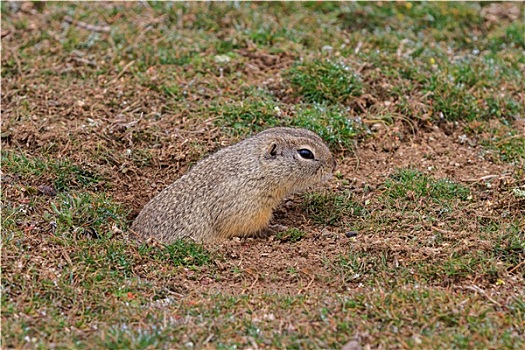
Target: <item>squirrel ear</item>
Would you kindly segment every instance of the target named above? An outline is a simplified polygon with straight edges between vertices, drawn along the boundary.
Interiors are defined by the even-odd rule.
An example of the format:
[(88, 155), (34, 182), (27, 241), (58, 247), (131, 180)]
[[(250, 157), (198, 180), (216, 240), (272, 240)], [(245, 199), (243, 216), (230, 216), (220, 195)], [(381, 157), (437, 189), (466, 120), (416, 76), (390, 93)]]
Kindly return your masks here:
[(267, 152), (265, 156), (267, 159), (271, 159), (276, 158), (278, 152), (277, 149), (277, 144), (275, 143), (273, 143), (268, 147)]

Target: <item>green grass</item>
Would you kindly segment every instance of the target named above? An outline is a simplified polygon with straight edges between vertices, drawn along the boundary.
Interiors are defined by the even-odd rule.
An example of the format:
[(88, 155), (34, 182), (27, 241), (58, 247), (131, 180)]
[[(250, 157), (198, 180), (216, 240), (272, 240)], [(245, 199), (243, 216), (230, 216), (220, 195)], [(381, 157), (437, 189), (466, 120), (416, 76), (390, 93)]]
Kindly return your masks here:
[(450, 200), (458, 199), (463, 201), (467, 200), (470, 193), (469, 189), (462, 185), (446, 179), (436, 180), (416, 170), (408, 169), (399, 169), (396, 173), (392, 174), (385, 183), (386, 193), (391, 199), (398, 199), (402, 198), (411, 200), (426, 199), (436, 203), (445, 203)]
[(490, 140), (484, 142), (486, 146), (490, 149), (496, 150), (499, 158), (500, 159), (505, 162), (512, 162), (525, 164), (525, 137), (519, 134), (515, 131), (514, 131), (500, 137), (497, 137)]
[(362, 83), (360, 78), (352, 68), (341, 62), (333, 62), (329, 60), (316, 60), (312, 62), (304, 62), (293, 67), (285, 75), (294, 89), (295, 94), (300, 97), (302, 101), (310, 103), (342, 103), (349, 102), (354, 98), (362, 94)]
[[(2, 267), (2, 273), (13, 277), (3, 281), (2, 314), (11, 321), (21, 313), (40, 320), (36, 322), (24, 318), (18, 322), (4, 321), (4, 329), (11, 336), (3, 338), (3, 345), (31, 342), (44, 349), (52, 339), (66, 347), (83, 345), (86, 338), (77, 336), (77, 331), (89, 329), (91, 324), (112, 318), (118, 323), (127, 324), (127, 312), (170, 297), (172, 279), (183, 272), (182, 267), (189, 267), (198, 272), (200, 267), (210, 265), (212, 257), (202, 246), (182, 241), (164, 246), (142, 244), (122, 236), (125, 226), (121, 226), (125, 216), (114, 218), (115, 206), (103, 198), (69, 194), (73, 198), (57, 198), (60, 202), (56, 219), (56, 232), (45, 232), (45, 225), (41, 224), (29, 231), (22, 230), (17, 222), (4, 220), (6, 212), (2, 214), (3, 257), (18, 263)], [(139, 346), (150, 343), (157, 344), (159, 340), (156, 331), (149, 335), (139, 332), (135, 338), (129, 340), (128, 335), (134, 335), (135, 331), (131, 330), (119, 341), (119, 332), (113, 334), (110, 326), (108, 336), (99, 346)], [(98, 232), (100, 237), (94, 237), (92, 232)], [(73, 327), (73, 333), (66, 327)], [(69, 322), (74, 317), (74, 324)]]
[[(320, 298), (296, 296), (291, 297), (268, 294), (250, 299), (255, 303), (271, 304), (267, 314), (255, 312), (251, 314), (241, 313), (250, 301), (244, 296), (231, 297), (219, 294), (210, 295), (205, 303), (192, 306), (191, 301), (181, 303), (180, 311), (185, 314), (185, 322), (180, 324), (174, 319), (164, 319), (153, 312), (149, 317), (145, 316), (155, 309), (151, 306), (144, 309), (136, 307), (122, 308), (121, 313), (136, 322), (141, 317), (146, 317), (147, 323), (139, 326), (123, 320), (117, 323), (100, 338), (82, 339), (72, 330), (72, 339), (64, 345), (76, 340), (77, 346), (85, 346), (92, 340), (97, 347), (110, 348), (140, 348), (148, 345), (157, 346), (178, 339), (183, 341), (180, 345), (186, 348), (204, 346), (210, 330), (215, 331), (221, 329), (222, 333), (215, 333), (211, 339), (217, 347), (227, 349), (256, 345), (283, 348), (304, 348), (308, 349), (341, 347), (355, 336), (352, 331), (363, 331), (367, 325), (374, 325), (369, 337), (379, 334), (388, 334), (394, 337), (402, 337), (410, 348), (431, 347), (437, 342), (446, 342), (453, 347), (463, 349), (482, 347), (486, 345), (496, 348), (518, 348), (524, 344), (520, 338), (513, 336), (512, 332), (520, 332), (519, 324), (523, 321), (524, 303), (516, 299), (509, 303), (509, 311), (501, 313), (497, 306), (489, 303), (480, 296), (471, 298), (471, 308), (467, 316), (462, 315), (462, 303), (470, 295), (460, 291), (454, 296), (440, 289), (421, 290), (414, 286), (391, 292), (381, 289), (371, 293), (325, 299), (323, 307), (316, 307)], [(269, 314), (278, 319), (284, 319), (290, 326), (285, 335), (276, 333)], [(315, 336), (328, 327), (334, 327), (334, 335), (326, 337)], [(292, 319), (285, 316), (299, 306), (303, 311)], [(385, 338), (378, 343), (384, 346), (393, 344), (393, 340)], [(501, 333), (494, 326), (495, 322), (504, 324), (505, 328)], [(200, 316), (210, 320), (206, 323), (199, 323)], [(223, 324), (219, 324), (218, 316), (225, 317)], [(408, 325), (408, 320), (420, 320)], [(190, 333), (195, 337), (188, 337)]]
[[(361, 234), (377, 235), (385, 242), (393, 242), (394, 248), (387, 243), (370, 246), (365, 250), (349, 246), (347, 253), (338, 256), (335, 262), (327, 262), (327, 267), (342, 277), (346, 283), (359, 283), (369, 286), (380, 284), (398, 288), (409, 283), (422, 283), (447, 287), (460, 284), (467, 284), (476, 276), (477, 283), (483, 285), (498, 285), (505, 277), (506, 272), (519, 264), (522, 260), (525, 250), (523, 232), (519, 231), (517, 221), (510, 225), (501, 226), (491, 234), (492, 241), (485, 240), (483, 246), (472, 246), (466, 251), (462, 243), (449, 239), (435, 230), (432, 236), (418, 238), (419, 242), (413, 243), (414, 238), (404, 237), (403, 247), (397, 247), (399, 240), (394, 239), (388, 232), (388, 227), (382, 227), (382, 233), (368, 232), (362, 232)], [(438, 264), (431, 264), (426, 257), (413, 258), (414, 250), (429, 250), (440, 256)], [(444, 244), (452, 246), (452, 253), (443, 254), (439, 247)], [(374, 220), (373, 215), (367, 224)], [(524, 274), (517, 272), (518, 277)]]
[(284, 243), (287, 242), (294, 243), (299, 241), (305, 237), (306, 237), (307, 233), (299, 229), (293, 228), (286, 230), (282, 232), (278, 232), (275, 237), (278, 241), (280, 241)]
[(316, 192), (308, 193), (303, 196), (304, 200), (302, 207), (308, 216), (315, 224), (332, 226), (345, 228), (349, 225), (352, 218), (363, 216), (365, 214), (365, 210), (362, 206), (355, 202), (353, 194), (349, 191), (345, 191), (338, 193), (330, 192)]
[(459, 120), (471, 120), (475, 119), (481, 114), (481, 110), (478, 106), (475, 96), (468, 92), (464, 84), (456, 82), (451, 82), (444, 76), (432, 76), (426, 84), (426, 91), (432, 93), (432, 108), (435, 110), (434, 115), (445, 119), (454, 121)]
[(155, 247), (145, 244), (140, 245), (139, 250), (139, 254), (143, 257), (151, 258), (158, 261), (165, 261), (177, 266), (201, 266), (210, 264), (212, 258), (209, 252), (202, 247), (202, 245), (182, 240), (179, 240), (174, 243), (166, 245), (162, 247)]
[(44, 181), (48, 179), (52, 181), (53, 187), (58, 191), (66, 191), (75, 188), (95, 188), (103, 179), (102, 175), (97, 174), (92, 171), (71, 163), (67, 158), (63, 159), (54, 159), (37, 156), (37, 157), (28, 156), (19, 151), (2, 150), (2, 158), (1, 156), (2, 167), (6, 172), (24, 177), (31, 177), (31, 179)]
[(213, 106), (213, 110), (218, 116), (216, 124), (222, 127), (226, 126), (232, 135), (242, 135), (257, 132), (272, 127), (282, 126), (306, 128), (316, 133), (327, 142), (330, 147), (337, 150), (346, 149), (353, 149), (356, 139), (364, 136), (367, 128), (362, 123), (359, 117), (354, 117), (347, 108), (340, 105), (302, 104), (295, 107), (293, 111), (284, 110), (285, 106), (277, 101), (270, 95), (263, 91), (247, 91), (245, 100), (238, 102), (226, 102)]
[[(435, 35), (436, 39), (451, 33), (458, 35), (457, 39), (463, 39), (464, 32), (465, 30), (477, 28), (481, 23), (479, 15), (475, 10), (473, 6), (462, 4), (454, 4), (450, 6), (445, 6), (435, 3), (428, 4), (410, 3), (397, 4), (393, 3), (375, 8), (362, 4), (353, 4), (345, 8), (343, 20), (345, 24), (349, 26), (349, 29), (356, 30), (363, 29), (369, 31), (378, 30), (379, 32), (394, 31), (413, 33), (423, 30)], [(454, 22), (460, 25), (453, 25)]]
[(244, 100), (237, 102), (225, 101), (213, 107), (213, 111), (217, 114), (218, 118), (216, 123), (221, 126), (227, 126), (231, 130), (232, 134), (239, 135), (244, 135), (253, 132), (261, 131), (269, 127), (284, 126), (286, 122), (279, 115), (279, 104), (269, 95), (261, 91), (253, 90), (249, 90), (244, 93)]
[(363, 137), (367, 128), (363, 125), (358, 117), (353, 117), (348, 110), (338, 106), (326, 106), (314, 104), (315, 105), (301, 105), (297, 107), (297, 114), (292, 122), (292, 126), (301, 127), (314, 131), (324, 139), (332, 149), (340, 150), (343, 149), (354, 149), (354, 144), (357, 138)]
[(127, 212), (121, 204), (114, 203), (111, 199), (102, 194), (76, 193), (72, 192), (67, 194), (60, 194), (53, 200), (50, 203), (51, 212), (44, 214), (44, 218), (48, 221), (56, 224), (56, 234), (68, 234), (77, 233), (90, 235), (97, 238), (101, 235), (111, 235), (111, 230), (124, 230), (127, 228), (126, 219)]
[(519, 130), (506, 120), (497, 120), (487, 124), (477, 121), (473, 121), (467, 124), (464, 128), (465, 133), (485, 147), (487, 155), (491, 160), (514, 164), (518, 166), (525, 167), (525, 138)]
[[(520, 230), (519, 222), (515, 222), (509, 227), (506, 230), (498, 230), (499, 235), (499, 239), (496, 243), (493, 249), (493, 254), (497, 259), (506, 263), (512, 266), (516, 266), (523, 260), (523, 256), (525, 253), (525, 233), (521, 228)], [(500, 233), (503, 231), (503, 235)]]
[[(403, 232), (402, 239), (424, 249), (433, 247), (437, 244), (446, 244), (446, 236), (454, 234), (465, 225), (469, 225), (470, 219), (467, 215), (457, 215), (457, 213), (463, 211), (474, 198), (470, 189), (463, 185), (448, 179), (438, 179), (414, 169), (406, 168), (397, 170), (387, 178), (380, 189), (380, 194), (368, 200), (368, 205), (374, 207), (379, 206), (380, 209), (372, 211), (364, 222), (356, 222), (358, 231), (367, 230), (387, 236), (393, 230)], [(430, 235), (424, 235), (429, 231), (433, 233)]]

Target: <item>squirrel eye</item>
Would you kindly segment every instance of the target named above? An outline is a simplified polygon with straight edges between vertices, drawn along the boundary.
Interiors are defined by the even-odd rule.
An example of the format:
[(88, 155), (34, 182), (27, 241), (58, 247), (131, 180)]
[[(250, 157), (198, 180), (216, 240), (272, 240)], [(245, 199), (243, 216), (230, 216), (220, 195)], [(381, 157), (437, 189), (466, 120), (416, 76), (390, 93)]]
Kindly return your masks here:
[(298, 152), (301, 157), (305, 159), (314, 159), (314, 155), (310, 150), (306, 149), (299, 149)]

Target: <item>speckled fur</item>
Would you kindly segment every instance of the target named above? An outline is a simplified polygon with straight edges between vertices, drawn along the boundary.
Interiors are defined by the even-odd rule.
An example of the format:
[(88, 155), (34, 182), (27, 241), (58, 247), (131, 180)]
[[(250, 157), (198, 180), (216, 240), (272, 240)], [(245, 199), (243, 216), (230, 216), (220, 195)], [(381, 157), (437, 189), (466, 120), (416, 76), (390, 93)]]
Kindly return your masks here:
[[(271, 128), (236, 144), (222, 149), (197, 163), (190, 171), (158, 194), (144, 207), (133, 223), (132, 229), (144, 237), (153, 236), (161, 241), (168, 243), (183, 237), (191, 237), (198, 242), (209, 242), (235, 236), (249, 236), (262, 230), (269, 224), (273, 211), (286, 196), (305, 189), (321, 182), (329, 177), (335, 168), (335, 161), (332, 155), (320, 137), (306, 129), (280, 128)], [(309, 160), (301, 158), (297, 151), (301, 148), (308, 148), (314, 153), (315, 159)]]

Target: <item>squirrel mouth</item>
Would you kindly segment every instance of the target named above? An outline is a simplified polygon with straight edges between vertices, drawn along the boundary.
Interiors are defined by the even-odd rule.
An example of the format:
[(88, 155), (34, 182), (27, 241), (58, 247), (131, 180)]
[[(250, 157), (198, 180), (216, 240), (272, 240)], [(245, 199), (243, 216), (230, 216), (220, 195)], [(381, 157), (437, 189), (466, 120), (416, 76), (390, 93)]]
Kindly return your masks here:
[(330, 172), (326, 173), (321, 173), (321, 182), (325, 182), (332, 178), (333, 174)]
[(317, 171), (320, 176), (320, 183), (325, 182), (330, 179), (333, 175), (334, 174), (330, 171), (325, 171), (325, 170), (320, 163), (319, 168), (318, 166)]

